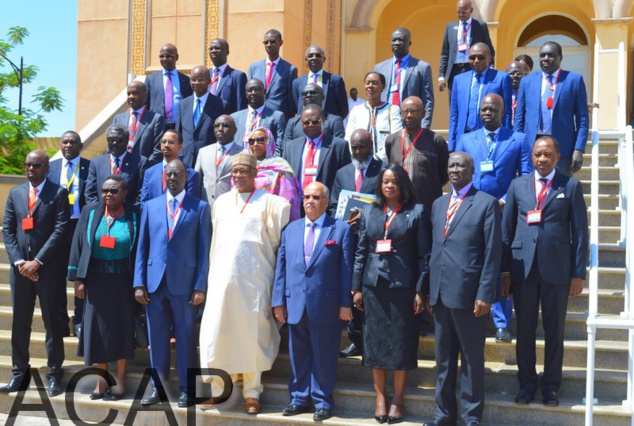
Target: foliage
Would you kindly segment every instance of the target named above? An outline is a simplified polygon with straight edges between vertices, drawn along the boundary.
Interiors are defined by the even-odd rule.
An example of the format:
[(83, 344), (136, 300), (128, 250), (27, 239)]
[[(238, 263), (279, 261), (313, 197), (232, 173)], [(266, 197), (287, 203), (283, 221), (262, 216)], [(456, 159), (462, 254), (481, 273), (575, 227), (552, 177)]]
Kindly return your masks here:
[[(35, 147), (31, 139), (46, 129), (47, 123), (42, 114), (57, 110), (61, 111), (64, 101), (59, 91), (54, 87), (48, 87), (40, 86), (30, 102), (38, 110), (34, 111), (25, 107), (29, 102), (23, 98), (22, 115), (18, 114), (18, 109), (10, 107), (4, 94), (8, 87), (18, 91), (20, 85), (19, 70), (14, 70), (7, 58), (17, 45), (21, 45), (30, 32), (24, 27), (15, 26), (8, 30), (6, 40), (0, 40), (0, 69), (7, 72), (0, 72), (0, 173), (11, 174), (23, 174), (23, 163), (26, 156)], [(37, 77), (38, 67), (34, 65), (24, 65), (22, 75), (23, 88)], [(19, 60), (11, 59), (15, 66), (19, 68)]]

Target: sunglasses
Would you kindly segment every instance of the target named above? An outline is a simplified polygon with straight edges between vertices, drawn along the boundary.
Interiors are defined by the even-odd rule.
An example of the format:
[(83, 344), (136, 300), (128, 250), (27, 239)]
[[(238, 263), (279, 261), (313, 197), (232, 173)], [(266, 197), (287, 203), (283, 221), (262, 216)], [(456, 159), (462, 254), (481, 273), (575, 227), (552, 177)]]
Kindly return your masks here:
[(26, 162), (24, 164), (25, 168), (31, 168), (38, 169), (44, 165), (42, 163)]
[(119, 193), (119, 189), (115, 188), (103, 188), (101, 192), (103, 193), (101, 194), (110, 194), (115, 195)]
[(314, 96), (321, 92), (319, 92), (315, 90), (309, 90), (307, 91), (303, 91), (301, 92), (301, 96), (313, 95)]
[(275, 40), (265, 40), (267, 41), (263, 41), (264, 46), (265, 45), (268, 45), (277, 44), (277, 41)]
[(485, 60), (485, 56), (483, 55), (471, 55), (467, 58), (470, 60), (478, 60), (482, 61)]
[(315, 126), (321, 124), (321, 120), (320, 119), (312, 120), (309, 119), (305, 120), (301, 120), (302, 124), (307, 125), (311, 125)]
[(161, 139), (161, 144), (165, 144), (174, 145), (178, 142), (175, 140), (171, 140), (163, 139), (162, 141)]
[(304, 195), (303, 198), (305, 201), (312, 200), (318, 201), (325, 197), (318, 195)]
[(249, 145), (260, 144), (266, 144), (266, 138), (264, 137), (259, 137), (257, 138), (250, 138), (248, 139), (248, 143)]

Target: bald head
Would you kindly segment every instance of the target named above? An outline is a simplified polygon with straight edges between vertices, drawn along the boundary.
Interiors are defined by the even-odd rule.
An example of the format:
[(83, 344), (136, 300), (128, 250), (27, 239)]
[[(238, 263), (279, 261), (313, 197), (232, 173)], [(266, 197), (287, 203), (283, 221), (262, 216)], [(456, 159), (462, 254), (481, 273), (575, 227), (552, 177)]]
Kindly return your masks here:
[(468, 20), (470, 18), (473, 11), (473, 8), (470, 0), (459, 0), (456, 7), (456, 11), (459, 20), (463, 22)]
[(227, 62), (227, 57), (229, 53), (229, 45), (227, 41), (221, 38), (216, 38), (211, 41), (208, 51), (209, 56), (213, 63), (215, 67), (219, 67), (223, 65)]
[(49, 170), (49, 156), (42, 150), (38, 149), (33, 151), (32, 151), (26, 156), (25, 163), (25, 171), (27, 178), (33, 187), (39, 186), (44, 180)]
[(159, 59), (162, 67), (167, 71), (173, 71), (179, 58), (177, 49), (175, 45), (171, 43), (165, 43), (161, 48), (159, 54)]
[(317, 45), (311, 45), (307, 50), (305, 54), (305, 59), (308, 66), (311, 72), (316, 73), (323, 69), (323, 66), (326, 59), (324, 50), (321, 46)]
[(505, 112), (503, 100), (501, 96), (495, 93), (489, 93), (483, 97), (480, 107), (480, 117), (486, 130), (494, 131), (501, 127), (503, 117)]
[(391, 49), (395, 57), (400, 59), (408, 55), (410, 50), (411, 42), (411, 35), (410, 31), (406, 28), (398, 28), (392, 33), (391, 40)]
[(264, 104), (265, 96), (265, 88), (264, 84), (261, 80), (257, 79), (252, 79), (247, 82), (245, 88), (246, 96), (248, 104), (251, 108), (255, 109), (260, 108)]
[(128, 84), (127, 89), (127, 100), (128, 104), (133, 110), (137, 110), (143, 107), (146, 99), (147, 91), (145, 84), (142, 82), (135, 80)]
[(188, 177), (187, 168), (181, 160), (176, 159), (169, 162), (166, 166), (164, 170), (167, 188), (172, 196), (176, 196), (184, 190)]
[(197, 97), (201, 97), (205, 95), (208, 89), (210, 82), (210, 75), (209, 71), (207, 67), (203, 65), (197, 65), (192, 68), (190, 75), (190, 83), (193, 91)]
[(506, 71), (509, 75), (511, 79), (512, 87), (514, 90), (518, 90), (521, 80), (528, 72), (528, 68), (526, 64), (519, 61), (513, 61), (507, 66)]
[(410, 136), (410, 138), (415, 136), (422, 126), (421, 121), (424, 117), (426, 112), (423, 106), (422, 100), (416, 96), (410, 96), (404, 100), (401, 106), (401, 117), (404, 127)]
[(362, 163), (369, 161), (373, 154), (373, 146), (371, 133), (364, 129), (356, 129), (350, 137), (350, 145), (353, 163), (355, 163), (355, 167), (357, 167)]

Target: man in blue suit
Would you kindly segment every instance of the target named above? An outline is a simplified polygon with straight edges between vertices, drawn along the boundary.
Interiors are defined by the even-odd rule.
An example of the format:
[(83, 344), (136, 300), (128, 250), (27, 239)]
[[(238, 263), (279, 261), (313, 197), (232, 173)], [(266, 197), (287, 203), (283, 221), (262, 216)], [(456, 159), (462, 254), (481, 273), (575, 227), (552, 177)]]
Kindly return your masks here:
[[(529, 173), (533, 171), (531, 156), (532, 150), (524, 134), (512, 130), (501, 125), (502, 118), (504, 114), (503, 99), (498, 95), (494, 93), (484, 96), (480, 108), (480, 118), (484, 125), (484, 129), (462, 135), (456, 146), (456, 151), (469, 153), (473, 158), (475, 170), (473, 177), (473, 187), (485, 192), (499, 200), (500, 207), (503, 208), (508, 188), (515, 177)], [(511, 342), (511, 335), (508, 329), (512, 315), (512, 300), (502, 297), (499, 292), (496, 302), (492, 304), (493, 319), (496, 329), (496, 342)]]
[(209, 204), (186, 193), (185, 186), (188, 176), (186, 167), (179, 159), (168, 164), (165, 170), (168, 192), (164, 195), (147, 202), (141, 217), (134, 278), (135, 300), (147, 307), (151, 367), (155, 370), (152, 392), (141, 401), (142, 405), (158, 404), (165, 396), (164, 384), (168, 381), (170, 369), (170, 330), (173, 324), (176, 341), (177, 363), (176, 367), (179, 381), (178, 407), (187, 407), (192, 403), (196, 389), (188, 387), (187, 369), (197, 367), (196, 316), (199, 305), (204, 302), (207, 288), (211, 234), (211, 214)]
[(546, 42), (540, 49), (539, 55), (542, 72), (531, 74), (523, 78), (520, 84), (515, 127), (519, 131), (525, 133), (529, 142), (534, 142), (540, 135), (549, 135), (558, 140), (561, 150), (561, 158), (556, 167), (558, 172), (569, 175), (575, 173), (583, 166), (583, 155), (587, 143), (589, 128), (589, 116), (586, 89), (582, 75), (560, 69), (563, 56), (561, 46), (554, 42)]
[(487, 45), (483, 43), (477, 43), (469, 50), (469, 62), (473, 71), (460, 74), (454, 79), (451, 93), (449, 135), (449, 152), (455, 151), (456, 144), (462, 134), (482, 128), (482, 123), (479, 116), (479, 108), (482, 98), (489, 93), (498, 93), (503, 99), (505, 112), (502, 123), (506, 127), (510, 127), (510, 111), (512, 110), (511, 97), (512, 90), (510, 76), (504, 72), (489, 68), (491, 61), (491, 54)]
[(266, 59), (255, 62), (250, 65), (248, 71), (248, 80), (255, 78), (265, 83), (265, 88), (266, 92), (265, 99), (268, 106), (275, 110), (283, 112), (287, 120), (295, 115), (292, 98), (292, 84), (298, 75), (298, 71), (296, 67), (280, 57), (279, 52), (283, 42), (281, 33), (278, 30), (272, 29), (265, 34), (263, 41), (267, 55)]
[(213, 125), (216, 119), (224, 113), (224, 102), (219, 98), (211, 94), (208, 89), (210, 82), (209, 70), (204, 66), (200, 65), (192, 68), (190, 81), (194, 95), (182, 101), (179, 105), (179, 119), (176, 128), (183, 138), (183, 148), (181, 155), (183, 162), (188, 165), (195, 165), (199, 149), (216, 142)]
[(311, 45), (307, 50), (305, 54), (306, 62), (309, 68), (309, 73), (300, 77), (293, 81), (292, 90), (292, 100), (294, 108), (300, 115), (304, 105), (301, 93), (306, 84), (311, 83), (315, 84), (322, 88), (324, 95), (324, 101), (321, 105), (326, 112), (345, 118), (348, 114), (348, 107), (347, 94), (344, 81), (341, 76), (329, 73), (323, 70), (323, 65), (326, 59), (325, 53), (322, 47), (315, 45)]
[(344, 222), (327, 216), (326, 211), (329, 204), (329, 190), (322, 183), (314, 182), (304, 189), (304, 204), (306, 217), (293, 222), (284, 230), (278, 254), (272, 300), (273, 311), (277, 321), (289, 323), (289, 347), (292, 369), (292, 375), (289, 384), (290, 404), (283, 409), (283, 415), (289, 416), (307, 412), (311, 398), (315, 408), (314, 420), (321, 421), (330, 418), (335, 404), (333, 396), (336, 374), (338, 350), (341, 336), (341, 320), (348, 321), (352, 319), (351, 281), (354, 246), (352, 228)]
[(265, 103), (265, 94), (264, 83), (257, 79), (251, 79), (246, 84), (246, 92), (248, 108), (233, 113), (231, 116), (234, 120), (236, 127), (235, 140), (246, 146), (249, 137), (252, 131), (259, 127), (264, 127), (269, 129), (274, 136), (276, 141), (276, 145), (281, 144), (286, 126), (286, 119), (283, 112), (274, 109)]
[(405, 28), (398, 28), (392, 33), (391, 46), (394, 57), (375, 65), (374, 70), (384, 75), (388, 83), (383, 90), (381, 97), (382, 101), (401, 107), (402, 102), (410, 96), (417, 96), (422, 100), (425, 112), (422, 122), (422, 128), (430, 129), (433, 116), (434, 104), (433, 81), (431, 68), (428, 63), (411, 56), (409, 52), (411, 44), (411, 32)]
[(192, 91), (189, 77), (181, 73), (176, 70), (176, 63), (179, 57), (176, 46), (170, 43), (168, 43), (161, 47), (159, 58), (162, 68), (161, 72), (152, 73), (146, 77), (145, 84), (147, 88), (147, 96), (144, 104), (152, 111), (162, 116), (165, 120), (165, 127), (173, 129), (178, 121), (178, 105), (182, 99), (186, 98), (192, 95)]
[(211, 84), (210, 85), (210, 93), (225, 101), (225, 114), (231, 114), (247, 107), (247, 103), (245, 95), (245, 86), (247, 82), (246, 74), (241, 71), (234, 69), (227, 64), (227, 57), (229, 53), (229, 45), (227, 41), (220, 38), (216, 38), (211, 41), (208, 52), (214, 67), (210, 69)]
[[(162, 137), (160, 145), (163, 156), (163, 161), (147, 169), (144, 175), (143, 184), (141, 191), (141, 202), (144, 203), (149, 200), (160, 196), (166, 192), (167, 186), (164, 170), (171, 161), (178, 159), (183, 146), (183, 142), (180, 134), (174, 130), (167, 130)], [(200, 198), (200, 176), (195, 170), (186, 165), (188, 176), (185, 191), (196, 198)]]

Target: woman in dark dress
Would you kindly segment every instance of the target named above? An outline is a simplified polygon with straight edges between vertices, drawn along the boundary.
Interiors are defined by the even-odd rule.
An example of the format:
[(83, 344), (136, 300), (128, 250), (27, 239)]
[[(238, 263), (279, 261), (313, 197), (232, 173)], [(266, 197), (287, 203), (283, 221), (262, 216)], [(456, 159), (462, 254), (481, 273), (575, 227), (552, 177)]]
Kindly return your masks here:
[[(423, 309), (423, 281), (428, 278), (428, 260), (431, 250), (431, 226), (427, 211), (422, 204), (416, 204), (412, 185), (406, 172), (401, 166), (392, 164), (381, 172), (376, 190), (377, 200), (363, 209), (358, 232), (359, 241), (355, 259), (353, 281), (354, 307), (365, 312), (363, 364), (371, 367), (376, 395), (375, 418), (379, 423), (398, 423), (403, 419), (403, 396), (408, 370), (416, 368), (420, 321), (417, 316)], [(387, 370), (393, 370), (393, 387), (394, 395), (388, 412), (387, 405)]]
[(117, 361), (116, 385), (109, 388), (107, 382), (102, 377), (98, 380), (95, 390), (91, 395), (91, 399), (102, 399), (107, 393), (113, 401), (120, 399), (125, 391), (125, 373), (128, 359), (134, 359), (134, 300), (132, 284), (135, 247), (136, 243), (139, 214), (133, 207), (124, 204), (128, 188), (126, 179), (119, 175), (112, 175), (105, 180), (102, 187), (102, 202), (84, 206), (74, 234), (69, 264), (68, 281), (74, 281), (75, 295), (85, 301), (83, 328), (79, 341), (78, 356), (84, 356), (85, 365), (95, 364), (107, 374), (108, 363)]

